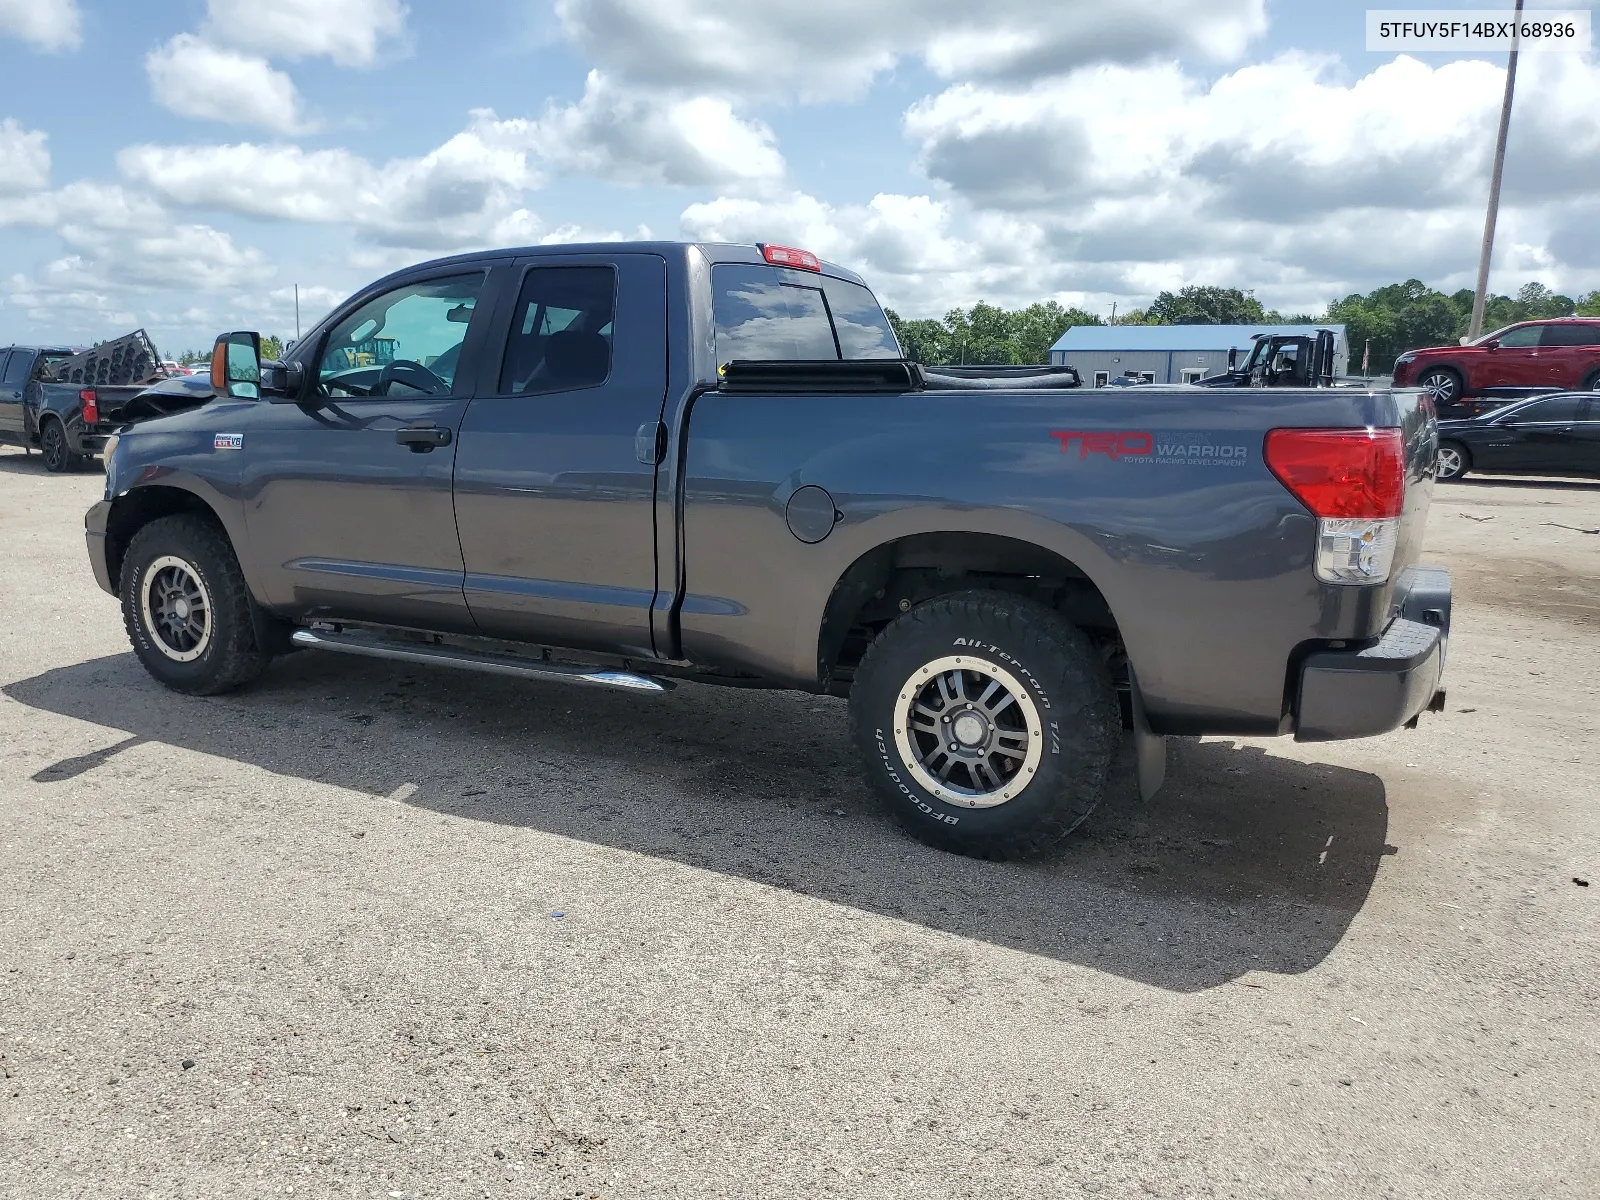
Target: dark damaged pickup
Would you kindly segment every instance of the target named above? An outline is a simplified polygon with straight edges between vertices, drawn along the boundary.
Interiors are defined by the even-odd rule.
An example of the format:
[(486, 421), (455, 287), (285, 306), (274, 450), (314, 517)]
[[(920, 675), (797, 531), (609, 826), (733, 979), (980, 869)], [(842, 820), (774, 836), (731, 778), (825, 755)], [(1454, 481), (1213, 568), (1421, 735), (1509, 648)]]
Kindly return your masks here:
[(246, 682), (296, 647), (659, 694), (680, 679), (848, 695), (854, 737), (873, 785), (914, 834), (962, 853), (1011, 858), (1039, 850), (1074, 828), (1099, 800), (1121, 735), (1130, 730), (1145, 792), (1162, 782), (1165, 734), (1290, 735), (1309, 740), (1384, 734), (1437, 705), (1451, 610), (1448, 576), (1418, 564), (1437, 447), (1433, 410), (1419, 393), (1338, 389), (1079, 389), (1074, 372), (935, 373), (905, 361), (878, 303), (856, 275), (785, 247), (645, 243), (532, 248), (458, 257), (408, 269), (374, 284), (334, 311), (280, 363), (261, 364), (254, 334), (224, 336), (214, 359), (221, 393), (199, 410), (143, 423), (109, 446), (106, 498), (88, 513), (89, 554), (101, 586), (120, 597), (137, 654), (154, 676), (179, 691), (213, 694)]

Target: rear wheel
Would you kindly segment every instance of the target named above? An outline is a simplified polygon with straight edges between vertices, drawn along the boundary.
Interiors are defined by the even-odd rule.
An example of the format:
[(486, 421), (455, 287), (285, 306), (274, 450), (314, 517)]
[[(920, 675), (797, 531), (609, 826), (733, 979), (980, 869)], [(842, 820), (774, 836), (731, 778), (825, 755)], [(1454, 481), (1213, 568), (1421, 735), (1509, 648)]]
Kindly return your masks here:
[(1446, 368), (1435, 368), (1424, 373), (1418, 381), (1418, 386), (1428, 394), (1434, 401), (1436, 409), (1452, 405), (1458, 402), (1462, 397), (1464, 389), (1461, 377), (1453, 370)]
[(43, 423), (40, 432), (41, 451), (46, 470), (52, 473), (64, 473), (70, 471), (76, 464), (77, 456), (73, 454), (68, 444), (64, 427), (58, 419), (50, 418)]
[(1600, 369), (1590, 374), (1584, 382), (1581, 390), (1594, 391), (1600, 391)]
[(1466, 447), (1459, 442), (1445, 441), (1438, 446), (1436, 465), (1436, 478), (1445, 481), (1457, 480), (1466, 474), (1471, 464), (1470, 455)]
[(1083, 633), (1041, 604), (1004, 593), (973, 591), (940, 598), (913, 609), (881, 632), (860, 663), (850, 697), (853, 732), (871, 782), (897, 819), (916, 837), (947, 850), (989, 859), (1015, 859), (1037, 853), (1071, 832), (1099, 803), (1120, 725), (1115, 691), (1101, 659)]
[(257, 677), (271, 659), (257, 645), (248, 590), (229, 540), (214, 522), (193, 514), (178, 514), (153, 521), (133, 536), (122, 565), (119, 590), (125, 624), (134, 652), (151, 675), (168, 687), (187, 694), (208, 695), (231, 690)]

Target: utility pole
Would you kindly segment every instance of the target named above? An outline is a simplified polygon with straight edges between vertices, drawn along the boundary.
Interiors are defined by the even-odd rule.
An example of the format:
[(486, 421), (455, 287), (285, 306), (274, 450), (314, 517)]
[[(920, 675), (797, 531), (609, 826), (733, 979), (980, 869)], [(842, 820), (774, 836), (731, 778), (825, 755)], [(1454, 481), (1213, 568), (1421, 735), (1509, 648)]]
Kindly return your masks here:
[(1468, 333), (1469, 341), (1481, 336), (1485, 309), (1489, 274), (1501, 188), (1507, 137), (1512, 108), (1523, 0), (1516, 0), (1512, 44), (1508, 57), (1504, 95), (1498, 130), (1476, 288)]
[(301, 338), (300, 315), (298, 288), (297, 282), (294, 286), (294, 297), (295, 315), (296, 341), (298, 342)]
[(1109, 323), (1112, 326), (1116, 325), (1116, 315), (1117, 303), (1113, 301)]

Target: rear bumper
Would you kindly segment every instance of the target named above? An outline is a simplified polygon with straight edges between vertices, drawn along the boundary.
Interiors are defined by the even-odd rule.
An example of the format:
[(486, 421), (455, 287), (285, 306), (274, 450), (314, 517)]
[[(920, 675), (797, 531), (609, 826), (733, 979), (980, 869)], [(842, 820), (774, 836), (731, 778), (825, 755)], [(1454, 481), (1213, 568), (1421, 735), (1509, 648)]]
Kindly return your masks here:
[(1440, 711), (1445, 700), (1441, 685), (1450, 623), (1451, 585), (1448, 573), (1438, 568), (1412, 568), (1406, 593), (1398, 599), (1398, 612), (1376, 644), (1357, 650), (1326, 650), (1308, 655), (1301, 667), (1296, 706), (1296, 741), (1326, 741), (1374, 736), (1412, 723), (1424, 711)]
[(93, 505), (87, 512), (85, 518), (85, 530), (88, 555), (95, 579), (101, 589), (112, 595), (116, 595), (116, 588), (111, 578), (106, 553), (106, 529), (111, 503), (103, 500)]

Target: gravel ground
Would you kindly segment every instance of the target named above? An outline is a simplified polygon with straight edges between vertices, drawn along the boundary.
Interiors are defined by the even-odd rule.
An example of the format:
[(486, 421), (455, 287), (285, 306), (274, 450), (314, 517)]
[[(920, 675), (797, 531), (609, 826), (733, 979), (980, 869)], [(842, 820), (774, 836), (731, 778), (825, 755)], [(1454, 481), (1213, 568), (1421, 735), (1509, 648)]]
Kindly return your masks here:
[(905, 838), (880, 814), (855, 773), (841, 701), (688, 686), (657, 700), (300, 653), (245, 692), (207, 701), (167, 694), (131, 658), (114, 601), (92, 584), (80, 531), (99, 476), (46, 477), (37, 458), (0, 452), (0, 1084), (0, 1195), (22, 1197), (1246, 1196), (1589, 1197), (1600, 1192), (1600, 885), (1600, 776), (1600, 484), (1478, 481), (1438, 489), (1428, 556), (1456, 573), (1448, 710), (1411, 732), (1336, 746), (1216, 739), (1176, 741), (1166, 791), (1141, 806), (1125, 755), (1112, 799), (1049, 861), (1004, 866), (949, 857)]

